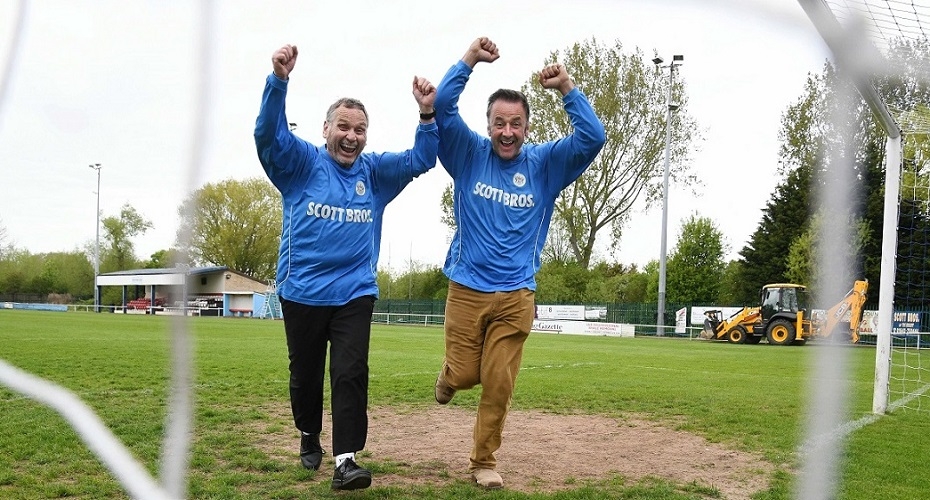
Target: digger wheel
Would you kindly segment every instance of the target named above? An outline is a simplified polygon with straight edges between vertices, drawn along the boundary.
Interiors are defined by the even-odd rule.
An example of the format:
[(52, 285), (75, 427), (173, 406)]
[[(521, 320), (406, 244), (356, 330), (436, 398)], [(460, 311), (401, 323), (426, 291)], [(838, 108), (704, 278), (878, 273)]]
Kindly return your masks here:
[(746, 342), (747, 337), (747, 333), (745, 327), (738, 325), (731, 329), (727, 333), (727, 340), (731, 343), (737, 343), (741, 344)]
[(830, 333), (828, 339), (831, 341), (838, 343), (850, 343), (852, 340), (852, 334), (850, 324), (849, 322), (839, 322)]
[(768, 330), (767, 337), (769, 343), (775, 345), (789, 345), (795, 340), (796, 334), (795, 326), (788, 321), (783, 319), (779, 319), (774, 321)]

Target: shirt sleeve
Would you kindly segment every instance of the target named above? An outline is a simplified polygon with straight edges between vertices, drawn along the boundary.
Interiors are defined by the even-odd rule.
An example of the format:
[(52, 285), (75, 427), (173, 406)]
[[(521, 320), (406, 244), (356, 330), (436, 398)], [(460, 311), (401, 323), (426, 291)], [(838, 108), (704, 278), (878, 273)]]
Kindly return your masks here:
[(290, 186), (297, 184), (293, 181), (305, 175), (307, 166), (312, 164), (312, 158), (316, 150), (308, 143), (296, 137), (289, 128), (285, 113), (285, 101), (287, 90), (287, 81), (279, 79), (272, 73), (267, 77), (260, 108), (255, 127), (254, 136), (258, 157), (267, 176), (279, 191), (285, 195)]
[(439, 158), (443, 166), (453, 179), (457, 177), (458, 171), (463, 165), (467, 165), (469, 161), (456, 161), (452, 159), (467, 159), (467, 155), (475, 150), (480, 136), (469, 128), (460, 115), (457, 103), (472, 71), (471, 67), (459, 60), (449, 69), (437, 88), (437, 93), (434, 105), (437, 114), (436, 121), (439, 128), (440, 143), (439, 148)]
[(373, 174), (380, 198), (385, 205), (392, 200), (415, 178), (433, 168), (436, 163), (439, 140), (438, 128), (435, 122), (418, 125), (415, 135), (414, 145), (412, 149), (399, 153), (384, 153), (380, 158), (378, 165)]
[(549, 164), (556, 175), (549, 175), (550, 187), (554, 192), (558, 192), (568, 186), (582, 174), (594, 160), (606, 142), (606, 135), (604, 127), (585, 95), (576, 87), (562, 98), (574, 132), (567, 136), (552, 142), (549, 159)]

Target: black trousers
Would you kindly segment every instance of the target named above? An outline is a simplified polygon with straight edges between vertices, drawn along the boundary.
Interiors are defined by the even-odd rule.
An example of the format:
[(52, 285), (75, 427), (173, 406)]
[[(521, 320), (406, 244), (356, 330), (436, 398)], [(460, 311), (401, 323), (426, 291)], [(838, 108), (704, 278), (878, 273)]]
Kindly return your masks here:
[(368, 361), (372, 314), (375, 300), (374, 296), (362, 296), (340, 306), (310, 306), (281, 299), (288, 351), (290, 379), (289, 384), (291, 405), (295, 426), (305, 433), (320, 433), (322, 428), (324, 377), (326, 363), (327, 343), (330, 350), (330, 381), (332, 416), (332, 456), (364, 449), (367, 440), (368, 420), (367, 412), (369, 371)]

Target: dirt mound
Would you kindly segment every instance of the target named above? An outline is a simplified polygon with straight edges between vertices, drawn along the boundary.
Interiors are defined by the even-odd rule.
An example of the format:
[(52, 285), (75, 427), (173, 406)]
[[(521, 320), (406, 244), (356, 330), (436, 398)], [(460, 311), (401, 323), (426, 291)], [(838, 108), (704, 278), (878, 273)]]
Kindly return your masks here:
[[(672, 430), (644, 420), (611, 418), (586, 415), (564, 415), (530, 411), (511, 411), (506, 424), (502, 446), (495, 455), (505, 488), (527, 492), (541, 492), (575, 488), (587, 480), (604, 480), (617, 475), (633, 480), (652, 477), (716, 488), (728, 500), (748, 500), (752, 494), (767, 487), (766, 472), (772, 469), (760, 457), (727, 448), (686, 432)], [(374, 408), (370, 412), (368, 446), (360, 460), (387, 460), (401, 465), (399, 474), (375, 474), (374, 485), (432, 484), (441, 485), (457, 480), (469, 481), (468, 464), (474, 415), (473, 411), (454, 407), (433, 406), (423, 409)], [(263, 435), (268, 441), (260, 444), (270, 455), (295, 460), (299, 443), (295, 435)], [(327, 453), (321, 471), (313, 481), (330, 481), (333, 458)], [(285, 405), (275, 411), (287, 428), (291, 428), (289, 407)], [(322, 440), (327, 451), (331, 427), (328, 414), (324, 421)]]

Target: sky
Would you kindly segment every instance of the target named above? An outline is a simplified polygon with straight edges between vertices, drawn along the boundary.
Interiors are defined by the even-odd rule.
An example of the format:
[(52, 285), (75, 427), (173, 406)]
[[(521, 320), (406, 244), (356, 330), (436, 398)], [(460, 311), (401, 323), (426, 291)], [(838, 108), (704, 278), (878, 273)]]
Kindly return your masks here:
[[(295, 134), (321, 145), (324, 110), (340, 96), (356, 97), (366, 104), (370, 118), (367, 152), (399, 151), (411, 148), (419, 112), (409, 88), (414, 75), (427, 77), (436, 85), (477, 36), (489, 36), (502, 54), (495, 63), (478, 65), (459, 102), (463, 118), (475, 131), (485, 131), (484, 108), (488, 94), (501, 87), (519, 88), (551, 53), (592, 38), (604, 44), (622, 43), (627, 53), (640, 48), (646, 58), (685, 56), (675, 78), (686, 82), (689, 98), (687, 111), (698, 122), (703, 138), (691, 151), (692, 168), (701, 186), (671, 186), (668, 200), (667, 249), (674, 247), (683, 221), (693, 214), (712, 219), (724, 236), (728, 259), (735, 259), (760, 222), (763, 208), (778, 182), (778, 135), (783, 111), (800, 97), (808, 74), (819, 73), (830, 55), (798, 3), (792, 0), (630, 0), (622, 1), (481, 0), (437, 2), (358, 0), (353, 2), (280, 0), (215, 2), (209, 20), (204, 20), (198, 2), (125, 0), (82, 2), (47, 0), (27, 3), (24, 28), (17, 44), (14, 40), (20, 2), (0, 1), (0, 72), (12, 65), (0, 103), (0, 227), (6, 228), (6, 242), (33, 253), (76, 250), (94, 245), (98, 173), (88, 165), (101, 164), (99, 200), (102, 217), (115, 216), (127, 202), (155, 226), (134, 241), (139, 259), (175, 244), (180, 203), (205, 183), (264, 176), (255, 152), (253, 132), (265, 78), (272, 70), (270, 55), (283, 44), (297, 44), (300, 53), (288, 89), (287, 118), (298, 125)], [(400, 273), (409, 265), (442, 265), (450, 232), (440, 221), (440, 194), (451, 178), (440, 166), (413, 181), (385, 211), (380, 265)], [(647, 211), (641, 203), (635, 210), (615, 253), (599, 242), (598, 258), (641, 266), (660, 257), (661, 204)], [(201, 58), (200, 36), (210, 34), (208, 57)]]

